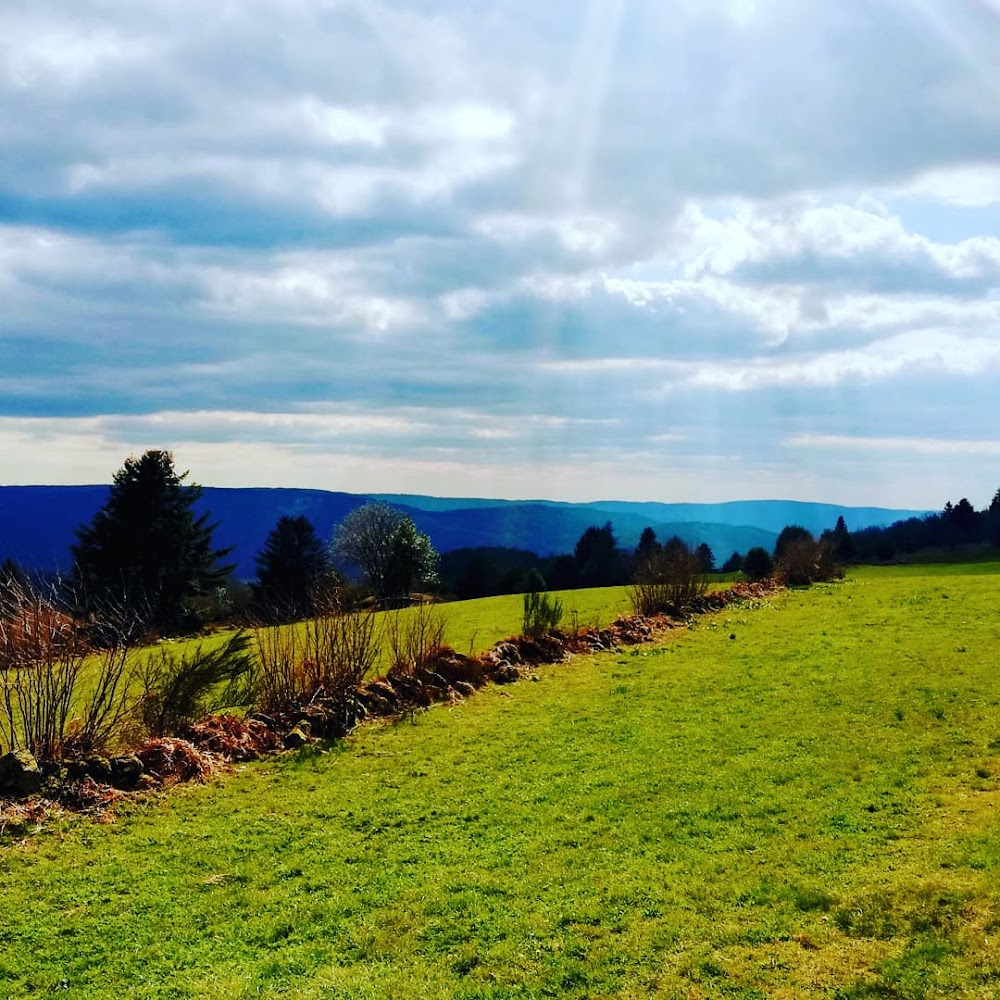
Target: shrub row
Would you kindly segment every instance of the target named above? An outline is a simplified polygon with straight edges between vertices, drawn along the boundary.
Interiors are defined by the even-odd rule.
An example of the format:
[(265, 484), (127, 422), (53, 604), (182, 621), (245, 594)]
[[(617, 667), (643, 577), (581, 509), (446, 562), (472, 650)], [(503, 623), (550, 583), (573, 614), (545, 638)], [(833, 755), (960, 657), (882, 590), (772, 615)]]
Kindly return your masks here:
[[(37, 761), (27, 749), (0, 756), (0, 796), (45, 795), (79, 809), (102, 811), (124, 795), (184, 780), (203, 779), (234, 761), (250, 760), (282, 748), (293, 749), (316, 739), (334, 739), (347, 733), (363, 719), (392, 719), (439, 702), (462, 700), (487, 683), (507, 684), (524, 676), (536, 665), (560, 661), (572, 653), (597, 651), (646, 642), (664, 630), (681, 625), (684, 620), (666, 615), (621, 617), (607, 627), (543, 632), (506, 639), (478, 657), (466, 656), (442, 645), (443, 625), (436, 609), (423, 609), (404, 620), (397, 617), (389, 629), (394, 661), (387, 675), (363, 682), (362, 666), (369, 670), (377, 654), (371, 613), (331, 614), (311, 622), (303, 634), (273, 626), (254, 631), (259, 662), (248, 656), (248, 637), (239, 634), (208, 654), (199, 647), (185, 655), (164, 650), (145, 666), (141, 678), (160, 682), (156, 690), (144, 689), (130, 712), (117, 709), (118, 718), (131, 720), (118, 733), (117, 754), (105, 757), (109, 742), (84, 745), (74, 738), (78, 730), (69, 726), (58, 753)], [(732, 602), (764, 598), (779, 586), (775, 581), (738, 584), (726, 591), (698, 597), (689, 607), (701, 611), (719, 610)], [(228, 693), (254, 690), (254, 710), (245, 716), (209, 714), (195, 720), (189, 715), (210, 704), (206, 693), (212, 684)], [(34, 669), (22, 659), (16, 670)], [(3, 674), (9, 676), (14, 668), (8, 662)]]

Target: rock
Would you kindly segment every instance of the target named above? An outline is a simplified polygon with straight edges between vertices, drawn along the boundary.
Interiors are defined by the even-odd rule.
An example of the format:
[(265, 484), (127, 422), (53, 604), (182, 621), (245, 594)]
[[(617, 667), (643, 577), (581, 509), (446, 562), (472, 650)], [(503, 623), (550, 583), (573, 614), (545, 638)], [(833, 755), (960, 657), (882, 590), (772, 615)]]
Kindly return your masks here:
[(481, 686), (485, 681), (485, 670), (482, 662), (451, 650), (445, 650), (439, 654), (429, 666), (451, 685), (458, 681), (471, 683), (475, 686)]
[(408, 707), (413, 706), (426, 707), (433, 703), (429, 693), (417, 679), (398, 677), (395, 681), (395, 687)]
[(446, 695), (451, 686), (448, 680), (439, 673), (432, 670), (423, 670), (418, 678), (424, 686)]
[(506, 661), (508, 663), (518, 663), (522, 662), (521, 650), (512, 642), (504, 641), (493, 646), (493, 650), (497, 656), (500, 662)]
[(262, 712), (255, 712), (247, 716), (247, 721), (255, 721), (260, 723), (270, 730), (278, 730), (278, 723), (274, 718)]
[(286, 734), (283, 739), (284, 746), (288, 749), (294, 750), (299, 748), (310, 741), (310, 737), (309, 733), (305, 732), (302, 725), (295, 727)]
[(295, 719), (294, 726), (302, 729), (309, 736), (315, 735), (321, 738), (328, 738), (338, 734), (334, 731), (337, 729), (336, 714), (325, 704), (311, 704), (302, 710)]
[(372, 682), (367, 686), (368, 693), (380, 699), (390, 706), (390, 710), (395, 710), (399, 701), (399, 695), (395, 689), (388, 681), (379, 679)]
[(504, 662), (500, 664), (495, 673), (494, 679), (497, 684), (506, 684), (516, 682), (520, 677), (518, 669), (511, 663)]
[(26, 750), (9, 752), (0, 758), (0, 794), (6, 794), (18, 797), (26, 797), (37, 793), (42, 788), (43, 774), (34, 757)]
[(464, 697), (468, 697), (476, 692), (476, 686), (467, 681), (459, 681), (455, 681), (453, 685), (454, 690)]
[(82, 780), (88, 776), (87, 762), (79, 760), (67, 761), (66, 768), (68, 780), (72, 782)]
[(99, 784), (108, 785), (112, 784), (112, 773), (110, 761), (103, 757), (96, 756), (89, 758), (85, 761), (86, 773), (90, 778)]
[(358, 707), (367, 715), (371, 715), (375, 717), (384, 717), (392, 714), (395, 702), (391, 703), (374, 691), (362, 689), (357, 696)]
[(144, 767), (140, 759), (134, 755), (126, 755), (112, 758), (109, 762), (111, 774), (111, 783), (115, 789), (127, 791), (135, 790), (144, 771)]

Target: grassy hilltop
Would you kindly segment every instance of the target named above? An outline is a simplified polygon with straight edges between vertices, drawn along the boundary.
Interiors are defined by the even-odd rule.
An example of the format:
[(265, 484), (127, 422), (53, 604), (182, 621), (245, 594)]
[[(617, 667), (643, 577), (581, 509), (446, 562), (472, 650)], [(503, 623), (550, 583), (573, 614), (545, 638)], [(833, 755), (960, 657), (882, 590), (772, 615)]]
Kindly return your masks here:
[(0, 997), (89, 997), (500, 998), (583, 997), (869, 998), (994, 997), (1000, 993), (1000, 684), (1000, 563), (858, 571), (842, 583), (785, 593), (765, 606), (727, 610), (654, 646), (581, 658), (539, 671), (539, 682), (485, 690), (461, 705), (441, 706), (396, 726), (368, 726), (326, 753), (306, 752), (251, 766), (210, 786), (187, 786), (101, 826), (81, 820), (1, 848)]

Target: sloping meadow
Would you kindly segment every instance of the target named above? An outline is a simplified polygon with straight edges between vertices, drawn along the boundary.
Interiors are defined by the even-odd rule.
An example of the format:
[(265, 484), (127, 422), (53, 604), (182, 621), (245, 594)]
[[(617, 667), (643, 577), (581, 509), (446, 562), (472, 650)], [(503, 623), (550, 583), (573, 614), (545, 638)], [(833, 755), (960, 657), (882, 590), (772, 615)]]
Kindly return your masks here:
[(487, 688), (463, 703), (440, 705), (395, 725), (370, 724), (325, 752), (314, 748), (246, 767), (217, 783), (180, 787), (161, 800), (128, 807), (111, 826), (75, 819), (22, 843), (1, 842), (0, 995), (88, 997), (506, 998), (523, 997), (993, 997), (1000, 993), (1000, 822), (1000, 564), (971, 567), (864, 571), (839, 582), (706, 616), (655, 644), (599, 654), (537, 669), (537, 681)]

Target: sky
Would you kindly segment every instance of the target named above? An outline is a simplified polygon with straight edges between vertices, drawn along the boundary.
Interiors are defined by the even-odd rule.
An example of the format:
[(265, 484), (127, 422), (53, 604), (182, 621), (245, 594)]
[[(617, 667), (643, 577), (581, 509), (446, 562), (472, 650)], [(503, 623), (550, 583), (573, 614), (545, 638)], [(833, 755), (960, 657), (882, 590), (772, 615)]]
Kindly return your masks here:
[(194, 481), (210, 486), (280, 486), (452, 496), (683, 501), (778, 498), (935, 509), (964, 495), (981, 509), (1000, 485), (1000, 0), (300, 0), (3, 0), (0, 24), (0, 483), (106, 483), (128, 455), (166, 447)]

